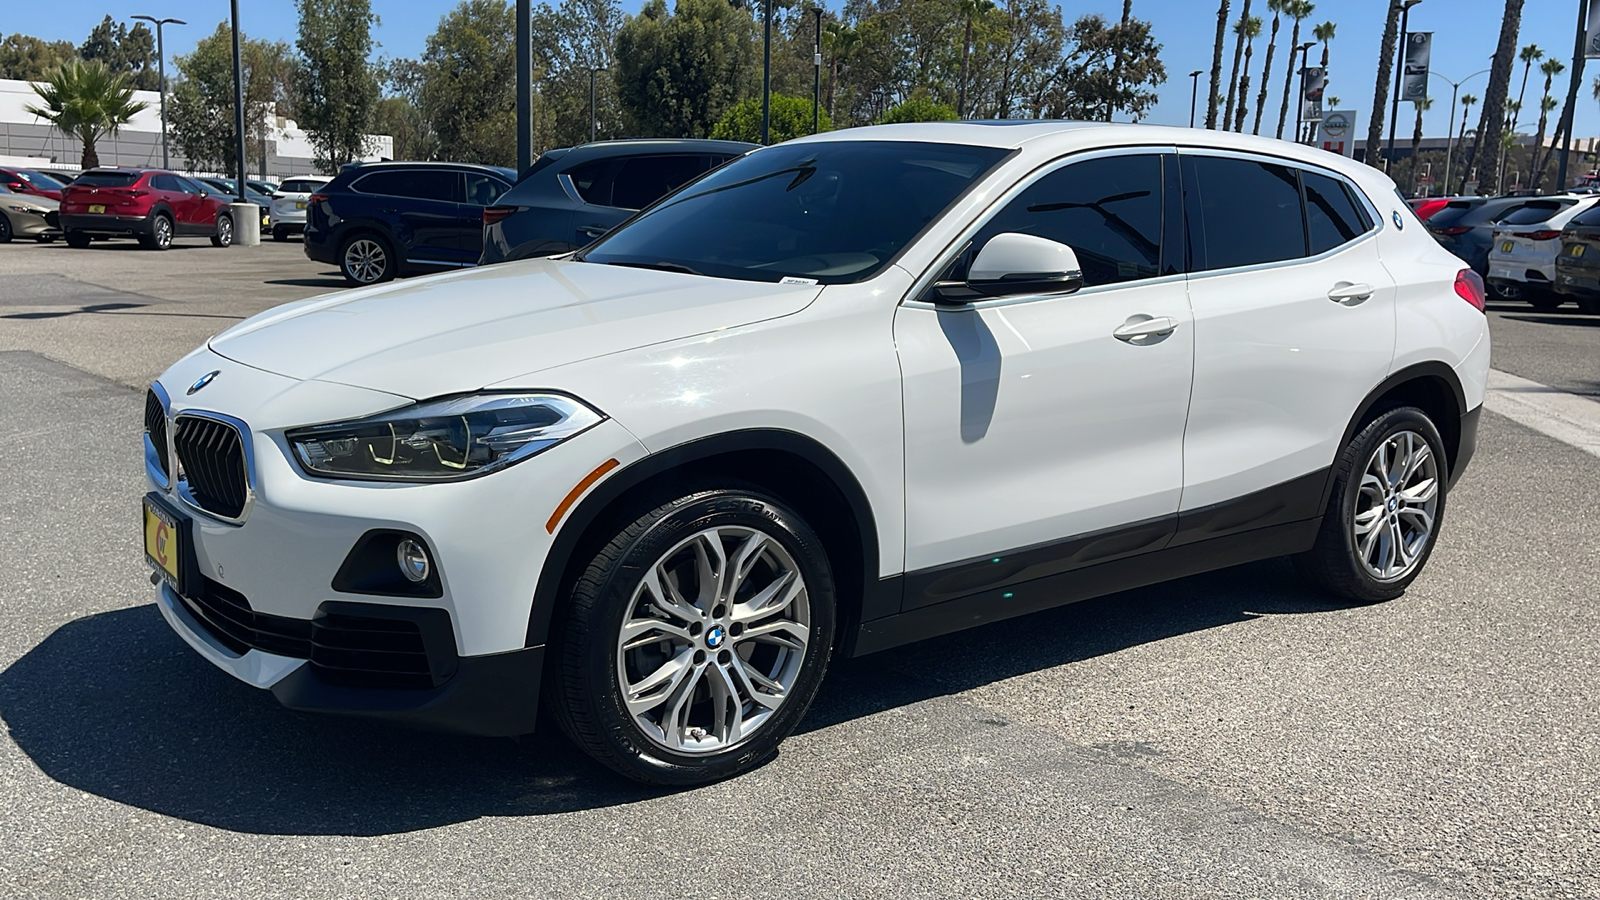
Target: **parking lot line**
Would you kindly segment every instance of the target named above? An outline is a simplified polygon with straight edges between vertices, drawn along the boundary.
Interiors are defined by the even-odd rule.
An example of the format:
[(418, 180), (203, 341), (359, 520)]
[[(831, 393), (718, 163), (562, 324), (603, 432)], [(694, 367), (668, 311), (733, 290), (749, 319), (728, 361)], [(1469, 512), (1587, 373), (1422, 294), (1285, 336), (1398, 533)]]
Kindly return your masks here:
[(1595, 456), (1600, 456), (1600, 404), (1592, 400), (1498, 370), (1490, 370), (1485, 406), (1492, 411)]

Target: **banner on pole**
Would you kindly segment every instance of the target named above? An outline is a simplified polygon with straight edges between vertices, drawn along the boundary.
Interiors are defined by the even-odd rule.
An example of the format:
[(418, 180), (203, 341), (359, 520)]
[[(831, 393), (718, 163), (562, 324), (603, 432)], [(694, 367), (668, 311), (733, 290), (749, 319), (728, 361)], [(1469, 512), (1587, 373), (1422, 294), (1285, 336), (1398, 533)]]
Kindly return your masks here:
[(1321, 67), (1306, 67), (1303, 71), (1304, 83), (1301, 120), (1307, 122), (1315, 122), (1320, 120), (1323, 114), (1322, 101), (1327, 81), (1327, 71)]
[(1354, 110), (1330, 110), (1322, 117), (1317, 134), (1317, 143), (1324, 150), (1353, 159), (1355, 139), (1356, 113)]
[(1588, 11), (1587, 26), (1584, 55), (1588, 59), (1600, 58), (1600, 0), (1590, 0)]
[(1403, 83), (1401, 100), (1417, 103), (1427, 98), (1427, 93), (1431, 47), (1432, 32), (1417, 32), (1408, 34), (1403, 65)]

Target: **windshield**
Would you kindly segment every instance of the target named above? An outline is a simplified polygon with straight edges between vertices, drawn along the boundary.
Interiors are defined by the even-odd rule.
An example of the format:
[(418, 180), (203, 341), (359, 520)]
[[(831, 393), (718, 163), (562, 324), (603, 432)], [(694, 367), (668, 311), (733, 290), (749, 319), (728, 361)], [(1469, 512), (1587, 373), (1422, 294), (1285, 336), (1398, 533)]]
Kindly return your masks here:
[(1011, 152), (1004, 149), (947, 144), (876, 141), (842, 141), (783, 145), (757, 151), (723, 167), (655, 205), (577, 257), (587, 262), (666, 269), (733, 279), (776, 282), (790, 277), (826, 284), (858, 282), (876, 274), (960, 196)]

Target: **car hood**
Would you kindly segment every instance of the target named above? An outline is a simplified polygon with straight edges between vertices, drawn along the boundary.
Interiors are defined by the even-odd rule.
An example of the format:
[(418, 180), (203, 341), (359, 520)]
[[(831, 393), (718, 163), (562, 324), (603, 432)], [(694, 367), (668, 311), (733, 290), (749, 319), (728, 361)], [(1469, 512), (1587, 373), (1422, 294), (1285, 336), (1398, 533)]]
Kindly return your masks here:
[(393, 393), (417, 399), (470, 390), (577, 361), (792, 314), (805, 308), (821, 291), (815, 286), (750, 282), (578, 262), (541, 259), (508, 263), (329, 295), (268, 310), (210, 339), (213, 352), (248, 366), (303, 380), (320, 380)]

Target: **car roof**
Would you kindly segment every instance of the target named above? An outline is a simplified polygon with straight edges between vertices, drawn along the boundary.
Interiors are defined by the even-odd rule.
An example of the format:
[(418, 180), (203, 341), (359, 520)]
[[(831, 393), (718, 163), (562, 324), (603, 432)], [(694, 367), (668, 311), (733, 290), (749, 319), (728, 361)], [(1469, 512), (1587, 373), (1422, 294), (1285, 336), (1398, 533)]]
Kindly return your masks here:
[(380, 170), (418, 168), (445, 168), (489, 172), (509, 177), (513, 175), (512, 169), (504, 167), (472, 163), (441, 161), (397, 161), (390, 160), (374, 162), (358, 162), (347, 164), (343, 167), (340, 174), (348, 172), (368, 172)]
[(594, 141), (576, 145), (569, 149), (573, 151), (604, 153), (611, 151), (622, 153), (658, 150), (673, 150), (709, 152), (730, 152), (741, 153), (758, 148), (759, 144), (737, 141), (713, 139), (637, 138)]

